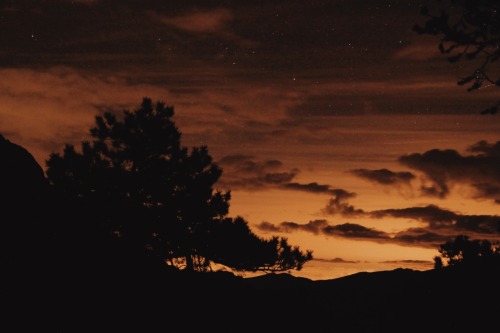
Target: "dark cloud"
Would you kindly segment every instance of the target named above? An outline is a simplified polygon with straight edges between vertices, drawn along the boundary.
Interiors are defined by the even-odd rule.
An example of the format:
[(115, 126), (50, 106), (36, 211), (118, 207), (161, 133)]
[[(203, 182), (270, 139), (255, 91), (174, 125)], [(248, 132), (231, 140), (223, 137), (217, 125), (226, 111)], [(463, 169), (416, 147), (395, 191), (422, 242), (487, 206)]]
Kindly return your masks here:
[(332, 259), (315, 258), (312, 260), (321, 261), (319, 262), (336, 263), (347, 263), (351, 264), (359, 263), (359, 261), (354, 261), (346, 260), (342, 258), (337, 257)]
[(433, 261), (419, 260), (414, 260), (404, 259), (402, 260), (394, 260), (382, 261), (382, 263), (392, 263), (399, 264), (397, 263), (412, 264), (431, 264), (435, 263)]
[(325, 184), (318, 184), (317, 182), (313, 182), (305, 184), (297, 183), (294, 182), (283, 185), (283, 188), (294, 190), (303, 191), (313, 193), (326, 194), (330, 194), (334, 195), (338, 197), (347, 197), (354, 196), (354, 194), (346, 191), (342, 189), (337, 189), (333, 188), (329, 185)]
[(183, 87), (180, 87), (176, 88), (169, 88), (169, 90), (172, 94), (177, 95), (200, 95), (203, 91), (202, 89), (196, 88)]
[(370, 170), (368, 169), (354, 169), (349, 172), (361, 178), (366, 179), (375, 183), (384, 185), (388, 185), (409, 184), (415, 177), (412, 173), (408, 172), (394, 172), (387, 169)]
[(269, 222), (265, 221), (263, 221), (256, 227), (260, 230), (266, 232), (273, 232), (273, 233), (282, 231), (280, 228)]
[(443, 225), (449, 226), (457, 219), (458, 215), (451, 211), (439, 207), (435, 205), (429, 205), (422, 207), (412, 207), (400, 209), (390, 209), (373, 211), (369, 213), (371, 217), (380, 218), (387, 217), (387, 216), (399, 218), (406, 218), (429, 223), (430, 228), (438, 228)]
[(500, 234), (500, 216), (494, 215), (472, 215), (460, 214), (431, 204), (426, 206), (402, 208), (398, 209), (389, 209), (369, 211), (365, 211), (361, 209), (357, 209), (348, 202), (349, 196), (331, 198), (323, 212), (332, 216), (337, 214), (348, 217), (367, 217), (381, 219), (386, 217), (401, 218), (422, 222), (426, 224), (426, 230), (439, 231), (446, 234), (458, 232), (473, 232), (484, 236)]
[(252, 156), (244, 155), (227, 155), (220, 159), (218, 162), (224, 171), (219, 183), (220, 186), (224, 187), (253, 190), (258, 190), (272, 188), (278, 188), (289, 183), (299, 173), (299, 169), (291, 169), (285, 170), (281, 161), (275, 160), (267, 160), (261, 161), (255, 160)]
[(411, 246), (418, 246), (430, 248), (439, 248), (439, 246), (452, 238), (452, 236), (445, 234), (440, 234), (432, 232), (425, 228), (410, 228), (396, 234), (392, 240), (392, 242), (400, 245)]
[(486, 183), (476, 183), (472, 186), (477, 190), (478, 194), (478, 198), (484, 198), (482, 197), (491, 198), (495, 198), (494, 201), (496, 204), (500, 204), (500, 186)]
[(321, 235), (351, 239), (373, 241), (379, 243), (395, 244), (405, 246), (414, 246), (428, 248), (438, 248), (439, 245), (453, 238), (453, 235), (458, 235), (458, 232), (452, 235), (433, 232), (425, 228), (410, 228), (392, 235), (386, 232), (372, 228), (368, 228), (362, 225), (354, 223), (347, 223), (335, 225), (331, 225), (325, 220), (315, 220), (305, 224), (301, 224), (293, 222), (283, 222), (278, 225), (273, 225), (267, 222), (263, 222), (256, 228), (266, 232), (282, 232), (287, 233), (299, 231), (303, 231), (310, 232), (317, 235)]
[(305, 102), (294, 106), (288, 110), (288, 114), (292, 117), (306, 117), (345, 116), (351, 116), (363, 114), (369, 106), (369, 105), (361, 100), (353, 98), (352, 94), (344, 95), (339, 92), (333, 91), (326, 95), (316, 95), (308, 96)]
[(287, 232), (304, 231), (331, 236), (360, 239), (365, 239), (408, 246), (417, 246), (429, 248), (435, 248), (446, 241), (459, 234), (469, 234), (475, 237), (494, 240), (500, 240), (500, 215), (468, 215), (459, 213), (433, 205), (414, 207), (368, 211), (356, 208), (347, 202), (350, 198), (355, 197), (355, 193), (340, 190), (334, 197), (329, 200), (322, 212), (328, 215), (340, 215), (345, 217), (356, 218), (360, 217), (381, 219), (389, 217), (422, 222), (422, 227), (416, 228), (409, 228), (399, 232), (391, 234), (355, 223), (347, 223), (336, 225), (329, 225), (326, 220), (316, 220), (303, 224), (292, 222), (283, 222), (278, 226), (267, 223), (263, 223), (259, 228), (263, 230)]
[(365, 214), (364, 210), (356, 208), (348, 203), (348, 199), (352, 198), (356, 196), (356, 194), (352, 192), (348, 192), (344, 190), (341, 190), (336, 193), (334, 197), (329, 200), (326, 206), (323, 210), (324, 213), (330, 215), (339, 215), (347, 217), (352, 217), (361, 216)]
[[(271, 145), (276, 142), (276, 138), (282, 139), (287, 137), (286, 135), (289, 129), (278, 127), (268, 122), (241, 120), (238, 119), (238, 126), (227, 126), (227, 124), (220, 129), (221, 140), (225, 140), (237, 143), (248, 144), (249, 141), (253, 144), (266, 144)], [(222, 111), (227, 113), (228, 108), (223, 108), (217, 107)], [(235, 108), (230, 108), (230, 110), (235, 110)]]
[(263, 179), (265, 183), (274, 184), (281, 184), (286, 183), (290, 181), (296, 176), (297, 172), (295, 171), (290, 171), (292, 172), (271, 173), (265, 174)]
[[(462, 214), (431, 204), (424, 206), (367, 211), (357, 208), (349, 203), (349, 199), (355, 197), (355, 193), (352, 193), (341, 190), (332, 198), (330, 198), (322, 212), (327, 215), (338, 215), (346, 217), (355, 218), (363, 217), (381, 219), (388, 217), (411, 220), (421, 222), (426, 226), (421, 229), (409, 229), (409, 233), (398, 234), (398, 240), (412, 243), (427, 240), (433, 243), (435, 236), (439, 239), (443, 239), (453, 234), (460, 233), (472, 233), (485, 237), (500, 236), (500, 216), (496, 215), (472, 215)], [(439, 231), (440, 235), (434, 234)]]
[[(440, 78), (439, 80), (422, 82), (409, 81), (403, 78), (396, 82), (385, 82), (379, 78), (368, 78), (350, 86), (337, 81), (329, 82), (328, 88), (316, 89), (322, 92), (311, 92), (302, 102), (288, 108), (288, 115), (292, 118), (302, 119), (311, 117), (318, 118), (346, 116), (380, 115), (423, 114), (470, 114), (474, 108), (480, 108), (494, 103), (497, 99), (496, 95), (486, 91), (476, 103), (476, 97), (469, 94), (457, 95), (456, 86), (452, 78)], [(347, 70), (344, 74), (341, 67), (335, 71), (343, 77), (349, 77), (350, 73)], [(404, 98), (393, 98), (403, 94)], [(471, 106), (473, 98), (476, 106)]]
[[(432, 99), (426, 99), (425, 104), (423, 101), (417, 102), (411, 106), (403, 105), (407, 101), (400, 101), (401, 105), (393, 101), (392, 95), (399, 92), (403, 89), (401, 85), (396, 86), (383, 83), (368, 82), (366, 83), (359, 83), (351, 89), (346, 89), (346, 86), (332, 84), (328, 92), (321, 95), (311, 94), (305, 98), (305, 101), (289, 108), (288, 115), (293, 118), (316, 117), (320, 118), (327, 117), (350, 116), (359, 116), (373, 114), (391, 114), (403, 112), (407, 114), (422, 112), (422, 110), (428, 110), (430, 104), (438, 104), (432, 111), (443, 110), (437, 102)], [(419, 94), (425, 93), (426, 89), (425, 86), (417, 90)], [(412, 90), (412, 87), (402, 85), (408, 90)], [(341, 76), (349, 76), (348, 71)], [(385, 94), (380, 94), (382, 90)]]
[(128, 68), (140, 66), (145, 70), (153, 64), (156, 72), (170, 71), (174, 62), (177, 68), (190, 62), (192, 66), (197, 62), (196, 67), (200, 67), (200, 61), (215, 63), (226, 63), (219, 56), (231, 49), (244, 50), (253, 44), (240, 36), (232, 27), (233, 9), (223, 5), (220, 1), (185, 1), (179, 2), (148, 0), (142, 1), (135, 0), (76, 1), (13, 1), (11, 6), (0, 8), (0, 28), (8, 33), (0, 35), (0, 41), (7, 52), (0, 54), (3, 65), (13, 66), (34, 67), (58, 65), (74, 66), (85, 70)]
[[(382, 1), (351, 1), (347, 4), (341, 1), (322, 1), (311, 3), (300, 1), (203, 1), (111, 0), (47, 1), (25, 0), (14, 1), (9, 5), (0, 5), (1, 20), (0, 27), (8, 33), (0, 35), (0, 41), (6, 52), (2, 60), (13, 65), (32, 66), (60, 63), (71, 64), (84, 68), (90, 65), (102, 68), (133, 63), (148, 66), (153, 62), (157, 64), (185, 63), (186, 59), (205, 62), (230, 64), (235, 60), (247, 68), (272, 70), (273, 74), (295, 71), (330, 68), (333, 62), (337, 68), (356, 69), (358, 75), (369, 72), (363, 68), (376, 56), (388, 63), (396, 61), (392, 56), (404, 49), (411, 31), (412, 23), (419, 18), (418, 2), (388, 5)], [(109, 55), (134, 55), (126, 61), (116, 63)], [(357, 29), (352, 30), (352, 22), (356, 22)], [(84, 60), (81, 55), (93, 56)]]
[(303, 231), (310, 232), (314, 234), (318, 234), (323, 232), (324, 228), (328, 226), (328, 222), (325, 220), (313, 220), (305, 224), (301, 224), (294, 222), (288, 222), (286, 221), (281, 223), (277, 226), (271, 223), (264, 221), (260, 223), (257, 227), (260, 230), (266, 232), (286, 232), (286, 233), (299, 231)]
[[(279, 87), (293, 94), (294, 102), (285, 104), (286, 118), (302, 118), (312, 116), (358, 115), (375, 113), (428, 112), (439, 113), (442, 109), (460, 110), (465, 104), (454, 95), (452, 101), (442, 99), (442, 89), (434, 89), (434, 80), (422, 79), (425, 87), (416, 89), (413, 74), (417, 71), (434, 74), (444, 67), (436, 60), (432, 63), (419, 61), (419, 69), (414, 69), (415, 62), (411, 56), (419, 48), (418, 38), (410, 29), (419, 18), (419, 1), (389, 4), (385, 1), (322, 1), (311, 3), (297, 0), (287, 1), (197, 1), (115, 0), (10, 1), (8, 6), (0, 5), (0, 29), (9, 33), (0, 34), (0, 63), (5, 67), (44, 69), (53, 66), (65, 66), (92, 73), (122, 73), (132, 82), (148, 83), (167, 88), (176, 98), (191, 96), (202, 101), (217, 88), (234, 89), (234, 96), (247, 87), (234, 87), (243, 82), (251, 82), (253, 87), (265, 87), (269, 92)], [(290, 137), (290, 127), (277, 127), (272, 123), (264, 128), (239, 119), (244, 126), (229, 126), (219, 129), (229, 140), (246, 142), (269, 141), (279, 135)], [(219, 108), (230, 113), (242, 109), (219, 95), (217, 103), (229, 103)], [(280, 96), (272, 99), (262, 97), (268, 105), (280, 100), (290, 101), (290, 96)]]
[(496, 142), (495, 144), (491, 144), (485, 141), (479, 141), (479, 142), (473, 145), (468, 148), (468, 151), (479, 154), (479, 156), (487, 157), (488, 156), (500, 157), (500, 141)]
[(340, 225), (328, 226), (323, 229), (323, 232), (328, 235), (332, 235), (341, 236), (346, 238), (371, 239), (388, 239), (390, 235), (384, 232), (376, 230), (371, 228), (368, 228), (358, 224), (349, 223), (345, 223)]
[(444, 229), (453, 232), (472, 232), (485, 235), (491, 235), (500, 234), (500, 216), (492, 215), (464, 215), (432, 205), (421, 207), (413, 207), (401, 209), (390, 209), (373, 211), (368, 214), (372, 217), (379, 218), (387, 217), (406, 218), (426, 223), (428, 230), (440, 230), (444, 233)]
[(234, 19), (232, 12), (225, 8), (216, 8), (211, 10), (201, 11), (197, 10), (180, 16), (172, 17), (166, 17), (162, 19), (163, 23), (167, 24), (179, 29), (194, 33), (222, 33), (227, 30), (227, 26)]
[(306, 224), (300, 224), (293, 222), (282, 222), (280, 225), (280, 230), (287, 232), (294, 231), (307, 231), (316, 234), (320, 233), (327, 225), (328, 227), (328, 222), (325, 220), (314, 220), (312, 221), (311, 221)]
[(472, 232), (484, 235), (500, 235), (500, 216), (494, 215), (459, 215), (454, 222), (454, 229), (459, 230), (463, 230), (463, 232)]
[(218, 163), (222, 165), (233, 165), (243, 163), (252, 159), (252, 156), (248, 155), (244, 155), (242, 154), (240, 155), (228, 155), (219, 160)]
[(467, 149), (472, 154), (466, 155), (462, 155), (456, 151), (451, 149), (443, 150), (436, 149), (430, 150), (422, 154), (416, 153), (406, 155), (399, 157), (399, 162), (406, 166), (418, 171), (422, 172), (431, 183), (430, 185), (423, 185), (422, 190), (423, 194), (442, 198), (446, 197), (450, 192), (450, 187), (457, 183), (468, 185), (475, 189), (475, 197), (481, 199), (490, 199), (500, 204), (500, 141), (491, 144), (484, 141), (481, 141)]
[(273, 159), (260, 161), (249, 155), (239, 154), (235, 155), (228, 155), (221, 158), (218, 163), (223, 169), (223, 174), (219, 182), (219, 186), (240, 189), (256, 190), (273, 189), (277, 189), (306, 192), (311, 193), (333, 195), (334, 197), (330, 206), (327, 210), (330, 214), (337, 213), (350, 216), (360, 212), (344, 204), (345, 200), (355, 196), (355, 193), (333, 187), (327, 184), (321, 184), (314, 182), (304, 184), (291, 181), (296, 177), (300, 170), (296, 168), (286, 168), (281, 161)]
[(231, 114), (235, 112), (237, 110), (233, 107), (225, 104), (222, 104), (218, 106), (220, 110), (221, 110), (226, 113)]
[(304, 231), (315, 234), (321, 234), (329, 236), (336, 236), (348, 238), (363, 239), (388, 239), (389, 237), (388, 233), (365, 227), (359, 224), (347, 223), (336, 225), (329, 225), (326, 220), (313, 220), (305, 224), (301, 224), (293, 222), (283, 222), (276, 226), (264, 221), (257, 227), (263, 231), (286, 232)]
[(404, 259), (400, 260), (392, 260), (382, 261), (379, 263), (385, 264), (392, 265), (398, 268), (403, 268), (405, 267), (414, 270), (430, 270), (434, 268), (434, 261), (428, 260), (419, 260), (407, 259)]

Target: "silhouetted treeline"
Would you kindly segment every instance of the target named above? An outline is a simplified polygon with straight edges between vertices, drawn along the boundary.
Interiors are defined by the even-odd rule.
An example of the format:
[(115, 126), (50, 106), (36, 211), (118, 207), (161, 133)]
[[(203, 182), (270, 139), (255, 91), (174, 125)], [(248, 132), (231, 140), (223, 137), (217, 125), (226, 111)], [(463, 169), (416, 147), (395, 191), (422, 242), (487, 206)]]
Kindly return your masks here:
[(473, 272), (480, 269), (500, 269), (500, 247), (498, 243), (492, 244), (488, 239), (470, 239), (470, 237), (466, 235), (458, 235), (452, 240), (448, 241), (440, 246), (438, 250), (441, 255), (434, 258), (435, 264), (435, 269), (442, 269), (445, 267), (442, 259), (446, 260), (446, 267), (451, 268), (471, 271)]

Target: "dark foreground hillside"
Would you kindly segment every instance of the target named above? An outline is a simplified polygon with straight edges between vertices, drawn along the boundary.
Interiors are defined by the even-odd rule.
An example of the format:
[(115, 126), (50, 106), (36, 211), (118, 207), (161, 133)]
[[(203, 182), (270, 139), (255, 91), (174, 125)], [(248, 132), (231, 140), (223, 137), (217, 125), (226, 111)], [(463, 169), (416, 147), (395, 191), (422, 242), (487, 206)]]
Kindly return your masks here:
[(2, 227), (0, 235), (0, 332), (138, 332), (341, 332), (448, 332), (499, 332), (499, 298), (500, 269), (438, 270), (425, 271), (399, 270), (357, 274), (333, 280), (314, 281), (285, 274), (267, 275), (254, 278), (241, 278), (228, 273), (189, 273), (166, 269), (163, 263), (151, 258), (115, 237), (104, 236), (86, 224), (77, 224), (78, 217), (57, 201), (52, 201), (42, 170), (27, 150), (0, 137), (0, 154), (3, 158), (0, 170), (0, 220)]
[(88, 276), (73, 280), (67, 276), (35, 281), (27, 279), (20, 284), (5, 285), (6, 290), (4, 317), (16, 324), (7, 331), (89, 332), (354, 332), (493, 332), (499, 329), (499, 272), (486, 271), (471, 273), (456, 271), (417, 271), (397, 269), (372, 273), (361, 273), (333, 280), (314, 281), (285, 274), (267, 275), (254, 278), (241, 278), (228, 273), (187, 274), (182, 272), (165, 272), (155, 276)]

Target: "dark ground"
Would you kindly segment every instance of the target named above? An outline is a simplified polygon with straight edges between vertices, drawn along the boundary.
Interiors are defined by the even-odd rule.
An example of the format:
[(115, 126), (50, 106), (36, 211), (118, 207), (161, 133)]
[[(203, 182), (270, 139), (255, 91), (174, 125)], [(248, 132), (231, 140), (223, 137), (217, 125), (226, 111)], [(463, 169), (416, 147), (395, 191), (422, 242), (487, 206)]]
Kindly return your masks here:
[(35, 281), (13, 281), (4, 285), (7, 297), (4, 297), (3, 323), (12, 322), (5, 332), (262, 332), (494, 332), (499, 330), (499, 271), (466, 272), (445, 270), (415, 271), (404, 269), (356, 274), (338, 279), (314, 281), (285, 274), (273, 274), (252, 278), (241, 278), (228, 273), (189, 274), (182, 272), (171, 272), (155, 276), (80, 276), (76, 279), (69, 276), (52, 277)]

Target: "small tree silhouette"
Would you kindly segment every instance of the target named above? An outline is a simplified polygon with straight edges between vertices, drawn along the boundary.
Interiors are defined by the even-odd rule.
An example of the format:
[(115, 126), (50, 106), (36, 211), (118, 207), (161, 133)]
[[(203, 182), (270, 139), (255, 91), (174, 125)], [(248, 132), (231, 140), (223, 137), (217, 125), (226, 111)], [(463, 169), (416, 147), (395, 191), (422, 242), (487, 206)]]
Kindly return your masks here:
[(52, 154), (47, 161), (47, 176), (55, 192), (73, 209), (66, 214), (73, 215), (84, 224), (94, 224), (90, 232), (98, 232), (126, 242), (128, 247), (175, 266), (183, 265), (187, 271), (211, 269), (213, 263), (219, 263), (238, 270), (258, 270), (273, 271), (301, 269), (304, 263), (312, 259), (312, 251), (303, 252), (297, 247), (291, 247), (285, 238), (265, 240), (253, 234), (244, 219), (227, 217), (231, 192), (214, 191), (214, 186), (223, 171), (213, 162), (206, 146), (195, 147), (190, 150), (180, 145), (181, 134), (172, 119), (175, 111), (160, 101), (154, 106), (150, 98), (144, 98), (140, 107), (133, 112), (124, 111), (122, 121), (110, 112), (95, 118), (96, 126), (90, 130), (93, 142), (82, 142), (81, 152), (77, 152), (73, 146), (67, 144), (62, 155)]
[[(469, 85), (468, 91), (474, 91), (486, 86), (500, 86), (500, 77), (497, 70), (492, 70), (490, 66), (497, 65), (500, 57), (500, 50), (498, 46), (500, 38), (500, 4), (495, 0), (434, 0), (435, 8), (423, 7), (420, 13), (427, 18), (424, 26), (415, 25), (413, 30), (420, 34), (428, 34), (441, 37), (439, 44), (439, 49), (442, 54), (448, 55), (448, 60), (453, 63), (463, 60), (474, 61), (478, 63), (472, 72), (458, 81), (458, 85)], [(483, 114), (495, 114), (500, 106), (500, 101), (495, 105), (482, 111)]]
[(214, 261), (223, 263), (239, 271), (264, 271), (268, 272), (285, 271), (296, 269), (300, 270), (305, 262), (312, 259), (312, 254), (309, 250), (305, 254), (300, 251), (299, 247), (293, 247), (288, 244), (286, 238), (272, 237), (268, 240), (264, 240), (255, 235), (250, 229), (247, 222), (241, 216), (234, 219), (228, 218), (219, 220), (213, 231), (213, 236), (210, 240), (210, 247), (209, 251), (213, 253)]
[(447, 266), (453, 267), (476, 268), (480, 266), (496, 266), (500, 265), (500, 249), (497, 245), (493, 245), (489, 240), (471, 240), (467, 235), (457, 235), (455, 239), (442, 244), (439, 249), (440, 256), (434, 257), (435, 268), (439, 269), (443, 267), (442, 259), (446, 260)]

